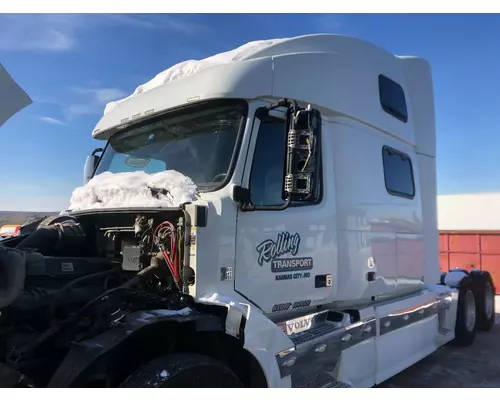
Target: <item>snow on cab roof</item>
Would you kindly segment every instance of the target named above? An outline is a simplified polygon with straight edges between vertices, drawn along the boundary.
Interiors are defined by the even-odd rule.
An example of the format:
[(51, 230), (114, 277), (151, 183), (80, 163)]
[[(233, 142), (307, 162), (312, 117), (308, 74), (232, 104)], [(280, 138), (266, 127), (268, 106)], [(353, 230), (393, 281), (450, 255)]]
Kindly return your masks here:
[(337, 34), (310, 34), (292, 37), (252, 41), (231, 50), (213, 55), (200, 60), (187, 60), (176, 64), (161, 72), (149, 81), (137, 87), (130, 96), (107, 104), (104, 111), (104, 116), (112, 111), (119, 103), (163, 85), (191, 76), (213, 67), (234, 62), (251, 60), (256, 58), (289, 53), (296, 53), (312, 51), (350, 53), (354, 54), (359, 51), (365, 51), (369, 48), (378, 52), (389, 54), (386, 50), (372, 43), (353, 37)]
[(222, 64), (249, 59), (263, 49), (290, 39), (291, 38), (285, 38), (281, 39), (261, 40), (249, 42), (235, 49), (220, 53), (214, 55), (200, 60), (187, 60), (176, 64), (158, 74), (151, 80), (137, 87), (131, 95), (123, 99), (111, 102), (106, 105), (104, 112), (106, 114), (111, 111), (120, 103), (125, 100), (158, 87), (169, 83), (195, 74), (212, 67)]

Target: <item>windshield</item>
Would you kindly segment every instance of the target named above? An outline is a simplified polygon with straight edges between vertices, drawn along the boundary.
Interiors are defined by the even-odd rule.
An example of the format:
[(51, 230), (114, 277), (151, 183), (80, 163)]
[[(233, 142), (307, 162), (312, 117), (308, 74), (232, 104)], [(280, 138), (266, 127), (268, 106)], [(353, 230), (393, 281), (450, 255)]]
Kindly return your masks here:
[(122, 172), (141, 171), (153, 173), (169, 170), (175, 170), (191, 178), (200, 189), (210, 190), (221, 185), (230, 172), (232, 156), (235, 151), (238, 134), (242, 130), (246, 115), (246, 104), (239, 104), (224, 105), (208, 103), (202, 106), (195, 106), (165, 115), (118, 133), (111, 137), (96, 171), (96, 175), (108, 171), (115, 173)]

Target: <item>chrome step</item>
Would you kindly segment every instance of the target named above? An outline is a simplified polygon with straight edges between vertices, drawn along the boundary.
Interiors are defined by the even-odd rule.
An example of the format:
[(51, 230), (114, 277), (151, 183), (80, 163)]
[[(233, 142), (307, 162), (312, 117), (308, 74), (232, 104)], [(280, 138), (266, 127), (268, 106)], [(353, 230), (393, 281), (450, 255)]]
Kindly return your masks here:
[[(293, 343), (294, 347), (276, 354), (276, 358), (282, 377), (290, 375), (298, 382), (309, 380), (313, 376), (324, 373), (324, 371), (333, 371), (343, 351), (355, 345), (372, 338), (376, 335), (376, 320), (374, 316), (366, 316), (362, 321), (352, 322), (349, 314), (341, 314), (328, 311), (291, 320), (285, 322), (288, 326), (282, 324), (282, 328)], [(324, 386), (307, 385), (303, 387), (322, 387)], [(335, 383), (330, 381), (328, 385)]]
[(331, 324), (325, 321), (322, 325), (318, 326), (307, 331), (303, 333), (292, 336), (291, 339), (295, 346), (298, 346), (307, 342), (309, 342), (319, 338), (324, 337), (336, 331), (338, 331), (342, 328), (337, 325)]
[[(351, 324), (350, 317), (346, 314), (330, 311), (329, 310), (307, 315), (278, 323), (293, 342), (296, 347), (323, 337), (328, 337), (333, 333), (342, 329)], [(289, 325), (291, 329), (287, 328)]]
[(293, 384), (292, 387), (295, 388), (353, 388), (353, 386), (345, 382), (341, 382), (336, 380), (327, 374), (323, 373), (324, 374), (319, 374), (313, 375), (304, 380)]
[(375, 317), (357, 323), (335, 322), (327, 320), (319, 320), (309, 329), (299, 333), (288, 336), (298, 349), (312, 345), (315, 343), (328, 342), (330, 346), (334, 343), (338, 346), (344, 348), (352, 346), (354, 342), (357, 343), (375, 335), (376, 323)]

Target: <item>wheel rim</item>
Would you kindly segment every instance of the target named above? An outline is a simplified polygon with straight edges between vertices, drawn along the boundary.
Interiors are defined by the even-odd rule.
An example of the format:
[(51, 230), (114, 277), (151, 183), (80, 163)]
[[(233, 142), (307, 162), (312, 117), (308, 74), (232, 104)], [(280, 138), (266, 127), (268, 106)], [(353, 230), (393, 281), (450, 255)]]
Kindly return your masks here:
[(470, 289), (466, 293), (466, 324), (468, 331), (472, 332), (473, 331), (475, 326), (476, 318), (475, 300), (474, 295)]
[(494, 312), (494, 303), (495, 301), (494, 296), (493, 289), (490, 283), (488, 281), (485, 286), (485, 293), (484, 291), (485, 299), (485, 312), (487, 317), (490, 318)]

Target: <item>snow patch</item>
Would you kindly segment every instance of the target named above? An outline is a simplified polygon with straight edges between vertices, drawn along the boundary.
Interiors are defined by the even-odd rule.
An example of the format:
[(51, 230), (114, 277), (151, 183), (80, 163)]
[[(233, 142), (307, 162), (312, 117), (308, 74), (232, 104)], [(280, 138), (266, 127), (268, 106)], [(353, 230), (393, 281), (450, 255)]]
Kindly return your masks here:
[(162, 370), (164, 371), (161, 371), (160, 376), (162, 378), (166, 378), (170, 375), (169, 374), (166, 370)]
[(179, 315), (186, 316), (190, 314), (192, 310), (188, 307), (178, 310), (173, 310), (163, 309), (153, 310), (149, 311), (149, 313), (155, 316), (170, 316)]
[[(187, 202), (192, 202), (198, 198), (198, 189), (192, 180), (179, 172), (172, 170), (152, 174), (148, 174), (143, 171), (112, 173), (107, 171), (94, 177), (85, 185), (74, 190), (70, 199), (69, 210), (73, 211), (94, 209), (111, 208), (144, 207), (177, 207)], [(155, 189), (159, 193), (154, 194), (151, 189)]]
[(185, 308), (178, 310), (158, 309), (160, 310), (151, 310), (147, 312), (142, 312), (136, 317), (134, 319), (141, 322), (148, 322), (150, 319), (160, 317), (184, 316), (188, 315), (192, 312), (192, 308), (186, 307)]
[(169, 83), (195, 74), (207, 69), (223, 64), (240, 61), (247, 56), (270, 46), (288, 40), (285, 38), (281, 39), (263, 40), (249, 42), (235, 49), (221, 53), (199, 60), (187, 60), (174, 65), (158, 74), (152, 79), (136, 88), (133, 94), (123, 99), (111, 102), (107, 104), (104, 111), (104, 115), (110, 112), (120, 103), (128, 99), (158, 87)]

